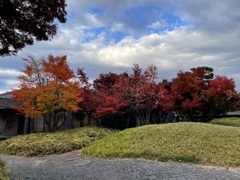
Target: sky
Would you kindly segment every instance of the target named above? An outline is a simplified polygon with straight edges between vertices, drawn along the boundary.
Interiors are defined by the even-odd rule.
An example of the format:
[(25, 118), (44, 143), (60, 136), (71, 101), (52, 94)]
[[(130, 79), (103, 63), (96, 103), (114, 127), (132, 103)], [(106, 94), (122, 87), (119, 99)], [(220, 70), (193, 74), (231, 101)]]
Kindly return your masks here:
[(240, 91), (240, 10), (240, 0), (234, 0), (151, 0), (93, 0), (89, 1), (85, 0), (66, 0), (67, 8), (67, 22), (63, 24), (58, 24), (58, 30), (56, 36), (50, 41), (34, 42), (34, 45), (26, 47), (15, 56), (0, 57), (0, 93), (6, 92), (18, 87), (19, 83), (17, 77), (24, 68), (24, 63), (22, 59), (30, 55), (37, 59), (46, 58), (50, 54), (56, 56), (67, 55), (68, 63), (71, 69), (75, 71), (79, 68), (84, 68), (84, 71), (90, 79), (91, 82), (101, 74), (110, 72), (121, 73), (126, 71), (131, 73), (132, 68), (134, 64), (138, 64), (144, 70), (151, 65), (155, 65), (158, 69), (158, 81), (165, 79), (170, 80), (175, 77), (179, 71), (189, 71), (192, 67), (206, 66), (213, 67), (215, 75), (226, 76), (229, 78), (233, 78), (236, 84), (236, 89)]

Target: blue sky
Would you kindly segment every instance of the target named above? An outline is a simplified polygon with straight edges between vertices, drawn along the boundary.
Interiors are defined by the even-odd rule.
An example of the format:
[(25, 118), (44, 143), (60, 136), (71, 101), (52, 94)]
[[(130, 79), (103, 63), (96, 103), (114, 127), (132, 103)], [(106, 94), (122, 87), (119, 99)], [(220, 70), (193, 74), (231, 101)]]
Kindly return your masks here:
[(205, 66), (209, 66), (213, 68), (216, 75), (226, 76), (235, 80), (238, 91), (240, 91), (240, 74), (239, 70), (240, 60), (240, 13), (239, 9), (240, 5), (240, 0), (234, 0), (229, 1), (221, 0), (197, 0), (193, 1), (187, 0), (133, 0), (129, 1), (125, 0), (120, 1), (116, 0), (109, 1), (99, 0), (84, 1), (72, 0), (66, 0), (67, 6), (67, 23), (58, 25), (58, 30), (57, 34), (51, 41), (43, 42), (35, 42), (34, 45), (26, 47), (15, 56), (5, 57), (0, 57), (0, 93), (5, 92), (17, 87), (18, 83), (17, 77), (23, 68), (23, 61), (20, 59), (32, 55), (37, 59), (46, 58), (50, 53), (54, 55), (67, 55), (69, 64), (72, 69), (83, 68), (90, 80), (94, 80), (101, 73), (113, 72), (120, 73), (126, 71), (131, 71), (133, 64), (138, 63), (143, 70), (152, 64), (157, 66), (159, 73), (159, 82), (163, 79), (171, 79), (176, 76), (180, 70), (187, 71), (192, 67)]

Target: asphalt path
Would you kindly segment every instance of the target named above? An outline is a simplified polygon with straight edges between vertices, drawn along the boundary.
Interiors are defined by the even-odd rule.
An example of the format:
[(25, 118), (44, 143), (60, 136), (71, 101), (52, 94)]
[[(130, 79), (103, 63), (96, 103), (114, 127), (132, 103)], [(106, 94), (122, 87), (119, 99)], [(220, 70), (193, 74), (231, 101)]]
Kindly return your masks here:
[(234, 180), (240, 180), (240, 169), (230, 169), (215, 167), (169, 162), (165, 163), (152, 161), (128, 159), (119, 159), (109, 160), (90, 157), (79, 154), (79, 151), (73, 151), (65, 154), (45, 156), (39, 158), (37, 157), (29, 158), (13, 156), (1, 156), (0, 159), (6, 162), (7, 169), (10, 174), (10, 179), (15, 180), (163, 180)]

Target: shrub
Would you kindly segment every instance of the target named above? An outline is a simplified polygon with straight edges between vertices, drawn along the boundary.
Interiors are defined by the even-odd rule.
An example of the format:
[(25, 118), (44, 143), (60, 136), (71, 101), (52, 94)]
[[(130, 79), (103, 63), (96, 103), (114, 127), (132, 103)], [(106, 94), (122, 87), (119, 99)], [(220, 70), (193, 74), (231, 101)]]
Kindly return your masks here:
[(9, 175), (7, 171), (6, 172), (5, 163), (1, 161), (0, 161), (0, 179), (3, 180), (8, 180), (9, 179)]
[(12, 155), (29, 156), (42, 156), (52, 154), (57, 154), (67, 152), (74, 150), (79, 149), (94, 141), (94, 140), (102, 138), (116, 131), (111, 130), (103, 128), (91, 127), (80, 128), (76, 129), (59, 131), (50, 133), (38, 133), (26, 135), (22, 135), (11, 138), (0, 142), (0, 153)]
[(240, 118), (238, 117), (228, 117), (224, 118), (218, 118), (214, 119), (209, 123), (221, 125), (230, 126), (240, 127)]

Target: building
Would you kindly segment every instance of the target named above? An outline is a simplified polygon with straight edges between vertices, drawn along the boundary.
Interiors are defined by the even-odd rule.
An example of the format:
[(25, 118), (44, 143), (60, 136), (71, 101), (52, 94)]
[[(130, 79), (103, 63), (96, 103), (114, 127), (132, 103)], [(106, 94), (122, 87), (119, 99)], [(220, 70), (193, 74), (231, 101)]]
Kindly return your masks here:
[[(18, 135), (31, 133), (34, 132), (42, 132), (46, 129), (43, 118), (39, 118), (35, 119), (28, 118), (20, 114), (15, 110), (11, 107), (14, 106), (19, 106), (22, 104), (17, 101), (11, 99), (11, 93), (7, 92), (8, 93), (0, 94), (0, 139), (3, 139)], [(85, 117), (84, 119), (79, 117), (76, 113), (74, 116), (72, 113), (68, 114), (67, 117), (68, 121), (65, 121), (65, 125), (61, 127), (64, 129), (68, 128), (76, 128), (88, 125), (96, 125), (96, 121), (94, 120), (89, 116), (88, 117), (89, 112), (87, 112), (85, 116), (83, 114), (81, 117)]]
[(18, 112), (10, 107), (13, 106), (19, 106), (20, 104), (20, 103), (11, 99), (11, 97), (10, 93), (3, 93), (5, 94), (0, 94), (0, 138), (5, 138), (13, 136), (15, 136), (18, 134), (22, 134), (24, 133), (24, 129), (25, 117), (17, 113)]

